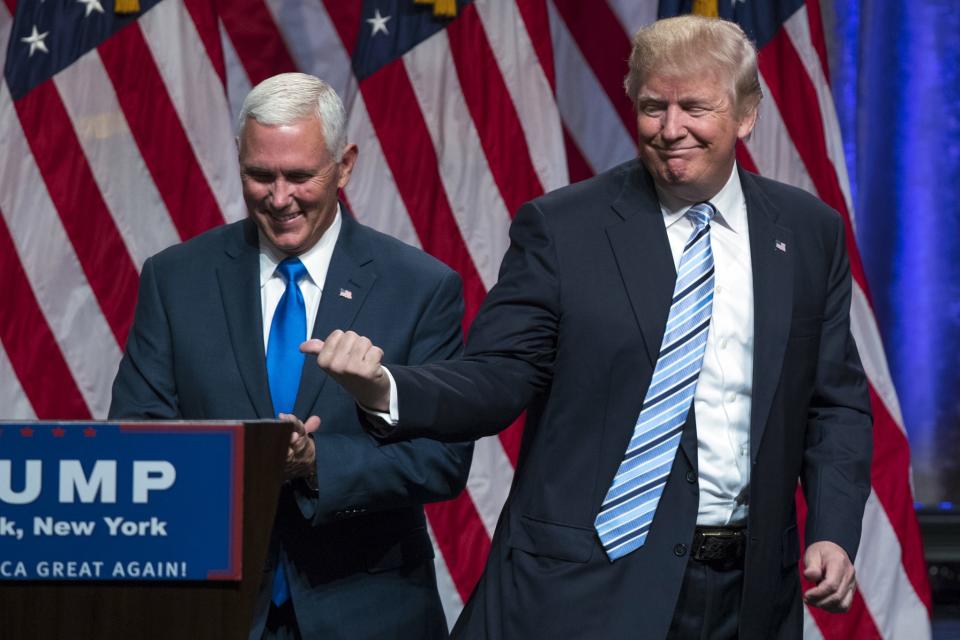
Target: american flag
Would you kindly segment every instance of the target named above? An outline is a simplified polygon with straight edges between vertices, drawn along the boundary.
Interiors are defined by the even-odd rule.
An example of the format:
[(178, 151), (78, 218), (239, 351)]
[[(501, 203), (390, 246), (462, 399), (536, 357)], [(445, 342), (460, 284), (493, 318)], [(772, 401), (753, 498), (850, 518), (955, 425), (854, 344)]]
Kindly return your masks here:
[[(635, 156), (635, 120), (622, 88), (631, 33), (658, 16), (689, 10), (717, 13), (717, 2), (626, 0), (117, 0), (118, 5), (140, 5), (135, 13), (118, 13), (113, 0), (4, 0), (0, 5), (0, 57), (6, 52), (0, 99), (0, 270), (4, 290), (0, 317), (0, 410), (5, 418), (104, 418), (111, 385), (131, 321), (139, 270), (147, 256), (211, 227), (244, 217), (234, 142), (235, 113), (250, 86), (275, 73), (300, 69), (330, 81), (348, 106), (348, 136), (362, 151), (346, 196), (360, 221), (421, 247), (456, 269), (464, 280), (468, 326), (486, 292), (495, 282), (512, 214), (522, 202)], [(931, 600), (911, 494), (908, 444), (855, 241), (849, 184), (831, 92), (820, 6), (816, 0), (720, 1), (719, 12), (738, 20), (759, 45), (764, 98), (756, 131), (738, 153), (744, 167), (812, 191), (846, 218), (854, 282), (852, 326), (870, 382), (875, 416), (875, 459), (857, 567), (860, 589), (850, 614), (842, 617), (808, 609), (804, 634), (809, 638), (929, 638)], [(456, 500), (427, 507), (445, 610), (452, 623), (481, 573), (495, 524), (510, 485), (522, 427), (519, 423), (500, 435), (478, 442), (467, 490)]]

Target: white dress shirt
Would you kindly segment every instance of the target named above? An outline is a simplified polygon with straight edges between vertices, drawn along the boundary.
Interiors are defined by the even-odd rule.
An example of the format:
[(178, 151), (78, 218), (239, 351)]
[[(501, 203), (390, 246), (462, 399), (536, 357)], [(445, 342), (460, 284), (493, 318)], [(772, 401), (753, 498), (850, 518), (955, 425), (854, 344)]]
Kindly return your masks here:
[[(711, 323), (709, 328), (703, 364), (694, 397), (698, 445), (699, 508), (697, 521), (698, 525), (717, 526), (745, 523), (747, 512), (745, 498), (750, 479), (750, 423), (752, 399), (754, 320), (753, 287), (746, 203), (735, 165), (731, 176), (719, 193), (710, 200), (718, 212), (711, 225), (711, 244), (715, 265), (715, 284)], [(682, 251), (695, 225), (683, 215), (690, 206), (680, 204), (657, 190), (675, 265), (679, 265)]]
[[(306, 312), (307, 338), (312, 335), (321, 296), (335, 245), (342, 225), (341, 213), (339, 203), (334, 220), (315, 245), (298, 257), (304, 265), (307, 273), (299, 282), (299, 287), (304, 298)], [(277, 266), (286, 256), (276, 251), (258, 230), (259, 243), (260, 287), (262, 309), (264, 350), (267, 350), (273, 316), (281, 298), (286, 289), (286, 280), (276, 272)]]

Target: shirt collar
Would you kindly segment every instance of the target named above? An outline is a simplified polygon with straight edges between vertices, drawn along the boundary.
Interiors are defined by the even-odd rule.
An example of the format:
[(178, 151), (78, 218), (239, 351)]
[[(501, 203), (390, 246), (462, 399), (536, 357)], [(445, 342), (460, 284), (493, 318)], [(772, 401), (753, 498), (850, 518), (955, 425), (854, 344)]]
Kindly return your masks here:
[[(718, 193), (709, 200), (718, 212), (714, 220), (734, 233), (745, 228), (745, 202), (738, 170), (735, 163), (730, 177)], [(692, 205), (685, 202), (681, 202), (662, 191), (656, 187), (657, 195), (667, 228), (678, 222)]]
[[(304, 265), (308, 276), (319, 288), (323, 287), (334, 248), (342, 226), (341, 208), (338, 202), (335, 218), (330, 226), (323, 234), (317, 243), (298, 257)], [(262, 288), (275, 274), (276, 269), (280, 262), (287, 257), (275, 249), (266, 239), (258, 227), (259, 249), (260, 284)]]

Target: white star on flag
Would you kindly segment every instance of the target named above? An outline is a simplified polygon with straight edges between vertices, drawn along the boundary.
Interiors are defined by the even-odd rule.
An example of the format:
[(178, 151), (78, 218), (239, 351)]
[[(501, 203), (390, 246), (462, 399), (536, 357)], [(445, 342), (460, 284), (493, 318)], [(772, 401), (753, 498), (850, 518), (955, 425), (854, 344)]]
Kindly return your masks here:
[(77, 0), (77, 2), (85, 6), (85, 13), (84, 17), (88, 17), (91, 12), (95, 11), (99, 13), (103, 13), (103, 9), (99, 0)]
[(49, 31), (41, 34), (38, 31), (35, 25), (33, 25), (31, 36), (21, 38), (22, 42), (30, 45), (28, 57), (31, 57), (37, 49), (45, 53), (50, 53), (43, 40), (49, 35)]
[(382, 16), (379, 11), (379, 9), (375, 9), (374, 17), (366, 20), (372, 27), (371, 36), (374, 36), (381, 31), (385, 34), (389, 34), (386, 24), (391, 18), (391, 16)]

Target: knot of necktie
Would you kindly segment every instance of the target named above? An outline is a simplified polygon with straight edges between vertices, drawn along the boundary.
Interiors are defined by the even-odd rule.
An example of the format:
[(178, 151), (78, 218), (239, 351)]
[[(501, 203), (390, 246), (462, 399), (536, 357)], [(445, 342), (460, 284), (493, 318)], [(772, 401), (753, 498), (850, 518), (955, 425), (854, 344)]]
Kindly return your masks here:
[(709, 202), (704, 202), (695, 205), (688, 210), (685, 214), (695, 225), (698, 230), (708, 225), (717, 212), (714, 206)]
[(290, 257), (283, 260), (278, 266), (276, 270), (285, 280), (288, 286), (297, 284), (306, 272), (306, 269), (302, 262), (297, 257)]

